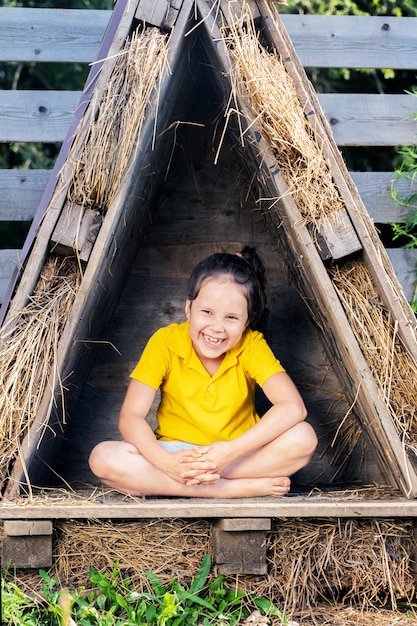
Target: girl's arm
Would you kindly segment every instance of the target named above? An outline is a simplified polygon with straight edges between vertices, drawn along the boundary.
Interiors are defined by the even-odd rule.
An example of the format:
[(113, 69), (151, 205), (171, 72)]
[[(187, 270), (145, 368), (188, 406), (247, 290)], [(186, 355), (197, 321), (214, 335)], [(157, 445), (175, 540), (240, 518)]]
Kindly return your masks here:
[[(146, 458), (150, 463), (179, 482), (185, 483), (186, 481), (181, 475), (184, 471), (184, 465), (179, 462), (183, 452), (170, 453), (164, 450), (159, 444), (152, 429), (147, 422), (146, 418), (152, 406), (156, 393), (155, 389), (135, 379), (131, 379), (119, 416), (119, 430), (124, 440), (134, 445), (140, 454)], [(215, 469), (214, 463), (207, 460), (199, 460), (202, 455), (195, 455), (187, 466), (198, 472), (208, 472)], [(218, 476), (211, 477), (208, 475), (205, 482), (210, 482), (217, 480)]]

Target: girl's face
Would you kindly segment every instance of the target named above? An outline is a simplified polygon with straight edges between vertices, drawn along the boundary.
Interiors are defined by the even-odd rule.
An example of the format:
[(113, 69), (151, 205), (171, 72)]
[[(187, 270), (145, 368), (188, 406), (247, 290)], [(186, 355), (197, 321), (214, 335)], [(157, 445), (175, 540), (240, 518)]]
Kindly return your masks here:
[(243, 287), (239, 286), (232, 278), (226, 276), (207, 280), (202, 286), (196, 299), (192, 301), (187, 300), (185, 310), (187, 318), (190, 323), (190, 334), (195, 351), (203, 363), (211, 359), (221, 361), (225, 353), (239, 342), (248, 324), (248, 306)]

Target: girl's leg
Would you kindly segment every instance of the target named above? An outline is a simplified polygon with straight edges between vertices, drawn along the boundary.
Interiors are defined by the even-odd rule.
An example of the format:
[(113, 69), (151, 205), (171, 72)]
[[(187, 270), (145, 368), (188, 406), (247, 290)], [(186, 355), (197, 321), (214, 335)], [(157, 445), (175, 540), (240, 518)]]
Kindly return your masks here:
[(317, 446), (317, 437), (315, 431), (306, 421), (297, 424), (277, 438), (261, 448), (237, 460), (223, 472), (223, 476), (230, 479), (249, 477), (258, 478), (267, 476), (276, 477), (290, 476), (308, 464)]
[(290, 481), (288, 477), (265, 477), (221, 478), (216, 483), (208, 485), (185, 485), (174, 480), (151, 464), (141, 455), (137, 451), (133, 445), (123, 442), (108, 441), (102, 443), (95, 447), (90, 456), (90, 466), (94, 474), (101, 479), (103, 483), (122, 492), (132, 495), (163, 495), (167, 496), (226, 498), (265, 496), (282, 497), (289, 491)]

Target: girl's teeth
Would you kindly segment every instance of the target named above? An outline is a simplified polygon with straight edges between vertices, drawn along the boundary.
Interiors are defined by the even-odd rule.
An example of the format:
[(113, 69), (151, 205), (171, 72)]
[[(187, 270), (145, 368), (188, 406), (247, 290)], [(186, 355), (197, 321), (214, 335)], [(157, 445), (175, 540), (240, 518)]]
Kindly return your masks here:
[(222, 342), (222, 339), (215, 339), (205, 336), (206, 340), (210, 343), (214, 345), (217, 345)]

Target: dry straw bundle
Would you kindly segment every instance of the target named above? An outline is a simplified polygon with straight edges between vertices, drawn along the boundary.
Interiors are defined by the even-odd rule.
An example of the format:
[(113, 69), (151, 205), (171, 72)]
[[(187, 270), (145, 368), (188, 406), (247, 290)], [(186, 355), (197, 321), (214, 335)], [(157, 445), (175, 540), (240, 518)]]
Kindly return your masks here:
[(412, 523), (403, 521), (396, 523), (386, 520), (308, 520), (297, 522), (288, 519), (279, 521), (277, 529), (271, 536), (270, 553), (270, 578), (267, 584), (272, 585), (275, 595), (285, 599), (286, 610), (290, 612), (310, 608), (321, 602), (341, 601), (365, 608), (374, 605), (391, 603), (395, 606), (397, 598), (414, 598), (415, 581), (410, 570), (410, 555), (414, 549)]
[[(133, 164), (132, 153), (140, 137), (146, 113), (150, 106), (158, 105), (158, 92), (156, 88), (158, 80), (167, 69), (167, 54), (166, 37), (157, 28), (149, 28), (145, 30), (138, 28), (126, 42), (124, 48), (118, 56), (111, 75), (101, 97), (98, 113), (95, 106), (89, 107), (89, 133), (78, 157), (74, 157), (74, 175), (69, 194), (69, 201), (85, 207), (95, 208), (104, 214), (114, 198), (122, 181), (129, 175), (129, 164)], [(155, 125), (157, 116), (155, 110)]]
[(330, 274), (349, 320), (351, 326), (381, 392), (383, 398), (390, 411), (400, 439), (417, 453), (417, 367), (404, 347), (397, 333), (397, 327), (390, 314), (383, 305), (364, 263), (358, 260), (331, 269)]
[[(35, 420), (45, 390), (48, 384), (52, 386), (59, 378), (55, 357), (61, 332), (79, 286), (79, 273), (77, 265), (71, 259), (50, 258), (44, 266), (35, 291), (24, 308), (7, 322), (1, 330), (0, 340), (0, 453), (4, 472), (17, 454), (21, 440)], [(38, 428), (43, 429), (45, 424), (39, 424)]]
[(307, 119), (293, 82), (280, 58), (276, 52), (268, 50), (261, 45), (252, 19), (248, 9), (244, 25), (236, 22), (228, 24), (228, 28), (224, 30), (224, 38), (233, 62), (231, 78), (234, 94), (247, 101), (254, 112), (253, 117), (258, 127), (274, 151), (282, 176), (288, 187), (288, 194), (292, 195), (306, 223), (313, 225), (319, 221), (340, 210), (344, 206), (338, 191), (333, 183), (331, 174), (314, 131)]
[(197, 573), (205, 554), (210, 553), (210, 523), (202, 520), (196, 521), (174, 519), (170, 520), (152, 520), (133, 522), (97, 521), (63, 521), (57, 529), (57, 537), (55, 563), (55, 574), (63, 581), (83, 582), (90, 564), (101, 571), (111, 571), (117, 560), (121, 571), (129, 575), (134, 583), (143, 588), (148, 586), (149, 582), (143, 572), (152, 570), (165, 585), (174, 577), (183, 582), (189, 582)]

